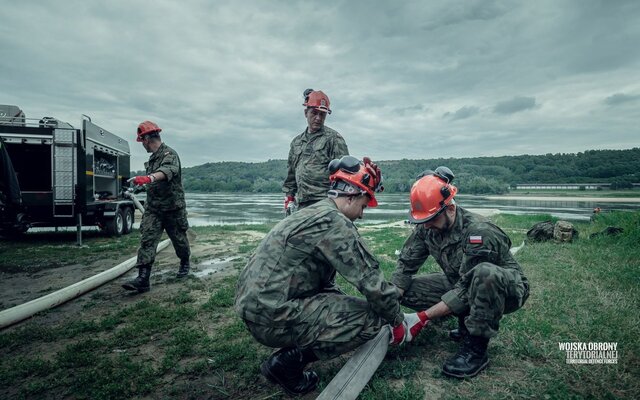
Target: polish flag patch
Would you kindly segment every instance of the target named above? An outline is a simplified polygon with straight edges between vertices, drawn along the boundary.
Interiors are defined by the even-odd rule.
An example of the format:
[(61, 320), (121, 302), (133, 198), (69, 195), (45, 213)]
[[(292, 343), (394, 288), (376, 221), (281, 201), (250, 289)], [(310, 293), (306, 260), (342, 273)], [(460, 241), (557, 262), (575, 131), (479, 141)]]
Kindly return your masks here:
[(481, 244), (483, 243), (482, 236), (470, 236), (469, 239), (469, 243), (474, 244)]

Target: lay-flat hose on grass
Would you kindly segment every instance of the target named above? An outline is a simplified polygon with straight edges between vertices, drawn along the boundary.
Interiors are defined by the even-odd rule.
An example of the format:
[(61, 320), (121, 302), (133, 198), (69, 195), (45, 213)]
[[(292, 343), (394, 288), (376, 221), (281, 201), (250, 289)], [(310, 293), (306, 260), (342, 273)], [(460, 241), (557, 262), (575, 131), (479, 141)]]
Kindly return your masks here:
[(515, 255), (516, 253), (522, 249), (525, 245), (525, 241), (523, 241), (521, 245), (516, 247), (512, 247), (510, 250), (511, 254)]
[[(41, 311), (55, 307), (98, 287), (103, 284), (120, 276), (128, 271), (135, 265), (137, 258), (135, 256), (110, 269), (93, 276), (52, 293), (25, 303), (0, 312), (0, 329), (2, 329), (27, 318)], [(170, 244), (170, 238), (160, 242), (157, 248), (158, 253)]]

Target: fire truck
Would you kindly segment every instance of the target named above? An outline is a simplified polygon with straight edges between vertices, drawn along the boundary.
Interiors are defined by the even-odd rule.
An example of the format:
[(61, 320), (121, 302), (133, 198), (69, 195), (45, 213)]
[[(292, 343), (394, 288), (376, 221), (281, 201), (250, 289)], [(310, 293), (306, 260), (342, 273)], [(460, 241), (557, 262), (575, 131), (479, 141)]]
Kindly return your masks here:
[(130, 148), (126, 140), (93, 123), (90, 117), (83, 114), (79, 128), (51, 117), (28, 119), (19, 107), (12, 105), (0, 105), (0, 236), (11, 236), (22, 233), (33, 227), (53, 227), (76, 226), (80, 243), (82, 226), (97, 225), (108, 235), (119, 236), (131, 232), (134, 222), (134, 204), (130, 198), (125, 197), (130, 173)]

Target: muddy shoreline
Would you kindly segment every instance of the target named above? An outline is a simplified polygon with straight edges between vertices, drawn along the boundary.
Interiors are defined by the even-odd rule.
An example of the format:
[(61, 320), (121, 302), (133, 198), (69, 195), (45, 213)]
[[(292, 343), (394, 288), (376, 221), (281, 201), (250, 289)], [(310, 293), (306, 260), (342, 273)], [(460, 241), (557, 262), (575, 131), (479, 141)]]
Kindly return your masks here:
[[(118, 257), (100, 259), (85, 263), (75, 263), (53, 268), (24, 272), (12, 272), (0, 271), (0, 310), (5, 310), (49, 294), (109, 269), (136, 255), (135, 252)], [(202, 279), (214, 279), (231, 274), (237, 273), (246, 256), (237, 254), (237, 247), (244, 243), (256, 243), (263, 237), (263, 233), (248, 230), (236, 232), (222, 239), (219, 235), (200, 235), (191, 242), (192, 262), (191, 272), (194, 277)], [(152, 272), (152, 284), (178, 283), (175, 274), (180, 263), (171, 244), (165, 249), (158, 253)], [(95, 295), (113, 297), (130, 295), (121, 286), (124, 282), (137, 276), (137, 270), (133, 268), (120, 276), (59, 308), (63, 309), (75, 302), (83, 302)]]

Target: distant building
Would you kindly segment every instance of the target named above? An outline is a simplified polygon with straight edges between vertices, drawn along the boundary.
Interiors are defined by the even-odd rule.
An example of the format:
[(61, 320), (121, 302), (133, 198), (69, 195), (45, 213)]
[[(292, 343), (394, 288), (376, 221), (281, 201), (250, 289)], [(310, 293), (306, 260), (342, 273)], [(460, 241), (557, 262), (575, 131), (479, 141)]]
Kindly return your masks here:
[[(566, 190), (580, 190), (582, 187), (585, 190), (595, 190), (602, 189), (600, 190), (610, 189), (612, 183), (571, 183), (557, 184), (535, 183), (529, 183), (525, 184), (516, 184), (514, 189), (535, 190), (557, 190), (561, 189)], [(640, 189), (640, 183), (633, 183), (633, 189)]]
[(537, 190), (542, 190), (546, 189), (555, 190), (559, 189), (568, 190), (578, 190), (582, 188), (586, 190), (609, 189), (612, 183), (576, 183), (554, 184), (531, 183), (529, 184), (516, 184), (516, 189)]

